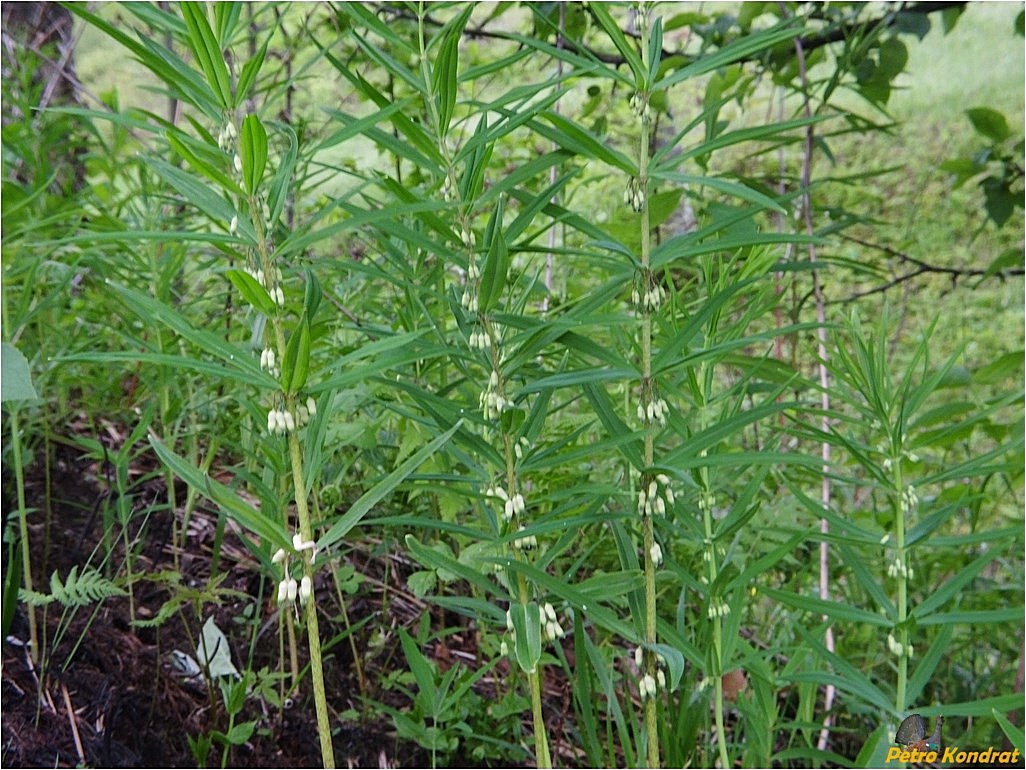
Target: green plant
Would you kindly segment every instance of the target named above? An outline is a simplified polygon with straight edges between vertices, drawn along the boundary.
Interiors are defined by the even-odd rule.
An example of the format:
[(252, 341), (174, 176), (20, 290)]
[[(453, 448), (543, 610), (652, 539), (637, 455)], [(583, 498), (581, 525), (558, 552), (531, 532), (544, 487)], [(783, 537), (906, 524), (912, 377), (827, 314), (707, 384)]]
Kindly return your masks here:
[[(412, 709), (406, 713), (379, 703), (379, 708), (390, 714), (401, 737), (414, 740), (431, 753), (431, 767), (437, 767), (440, 758), (445, 764), (464, 744), (475, 742), (475, 734), (471, 724), (471, 715), (486, 704), (474, 691), (473, 686), (494, 670), (494, 664), (473, 671), (455, 663), (443, 674), (435, 663), (424, 655), (420, 648), (428, 642), (429, 624), (421, 622), (416, 641), (403, 627), (398, 630), (400, 642), (416, 687), (412, 692), (397, 681), (395, 687), (405, 692), (412, 702)], [(482, 747), (487, 742), (478, 738)]]

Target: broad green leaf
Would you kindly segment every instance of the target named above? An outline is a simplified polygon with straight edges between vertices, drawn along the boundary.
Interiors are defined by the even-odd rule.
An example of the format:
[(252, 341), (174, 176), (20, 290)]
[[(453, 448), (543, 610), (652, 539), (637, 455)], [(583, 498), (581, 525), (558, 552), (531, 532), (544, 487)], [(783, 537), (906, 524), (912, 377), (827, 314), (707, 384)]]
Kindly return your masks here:
[(28, 362), (24, 355), (10, 343), (4, 342), (0, 348), (0, 401), (4, 402), (20, 400), (36, 400), (38, 396), (32, 383), (31, 374)]
[(996, 143), (1004, 141), (1010, 134), (1008, 122), (1003, 114), (991, 108), (981, 107), (966, 110), (965, 113), (978, 134)]
[(513, 602), (509, 609), (511, 621), (513, 626), (515, 658), (521, 669), (526, 673), (534, 673), (541, 656), (541, 609), (537, 603), (533, 602), (526, 604), (519, 602)]
[(256, 729), (257, 725), (256, 721), (245, 721), (234, 725), (225, 736), (225, 740), (231, 745), (236, 746), (241, 746), (245, 744), (249, 741)]
[(683, 674), (685, 662), (684, 657), (680, 651), (674, 647), (664, 644), (653, 644), (649, 648), (659, 654), (666, 665), (670, 676), (667, 688), (671, 691), (675, 690)]
[(238, 677), (240, 674), (232, 662), (230, 645), (227, 638), (216, 624), (212, 616), (207, 619), (203, 627), (201, 636), (196, 651), (196, 658), (200, 666), (206, 669), (209, 676), (214, 679), (224, 676)]

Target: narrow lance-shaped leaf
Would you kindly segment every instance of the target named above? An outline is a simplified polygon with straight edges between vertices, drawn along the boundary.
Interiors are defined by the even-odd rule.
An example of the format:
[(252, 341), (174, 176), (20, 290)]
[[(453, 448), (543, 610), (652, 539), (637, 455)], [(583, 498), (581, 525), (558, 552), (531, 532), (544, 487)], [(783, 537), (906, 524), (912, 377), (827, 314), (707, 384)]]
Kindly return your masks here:
[(230, 193), (241, 194), (241, 189), (237, 183), (221, 169), (201, 157), (174, 132), (168, 131), (166, 135), (170, 146), (195, 169)]
[(631, 69), (634, 76), (635, 86), (645, 86), (645, 70), (641, 57), (626, 37), (623, 32), (602, 4), (597, 3), (589, 5), (589, 11), (602, 28), (610, 40), (627, 62)]
[(229, 280), (247, 302), (264, 315), (270, 315), (275, 311), (275, 306), (265, 287), (251, 275), (243, 270), (233, 268), (225, 271)]
[(249, 114), (243, 121), (239, 147), (242, 164), (242, 174), (244, 187), (247, 192), (252, 195), (258, 190), (266, 167), (268, 149), (266, 131), (258, 117), (254, 114)]
[(451, 437), (462, 425), (462, 420), (448, 430), (435, 438), (408, 458), (398, 467), (358, 499), (318, 542), (318, 549), (328, 548), (342, 538), (379, 502), (390, 493), (432, 455), (448, 442)]
[(290, 546), (290, 541), (281, 522), (257, 510), (239, 496), (235, 491), (216, 481), (168, 448), (156, 437), (150, 436), (150, 443), (160, 459), (172, 472), (196, 490), (222, 507), (227, 515), (250, 532), (260, 537), (264, 544), (270, 548)]
[(455, 19), (447, 25), (432, 71), (432, 83), (435, 93), (436, 106), (438, 114), (438, 133), (444, 136), (448, 131), (455, 105), (458, 89), (458, 77), (457, 79), (459, 46), (463, 29), (474, 8), (474, 4), (467, 4), (465, 10)]
[(285, 356), (282, 365), (282, 388), (287, 393), (297, 393), (305, 386), (308, 377), (310, 362), (310, 330), (308, 320), (304, 317), (297, 328), (293, 332), (287, 344)]
[(234, 105), (237, 107), (245, 101), (254, 82), (262, 66), (265, 58), (270, 38), (269, 36), (253, 57), (246, 61), (243, 66), (237, 82), (235, 92)]
[(202, 5), (192, 2), (183, 2), (181, 6), (182, 14), (187, 27), (190, 46), (211, 87), (224, 109), (228, 109), (232, 103), (229, 73), (220, 47), (209, 24)]
[(482, 271), (479, 299), (479, 311), (485, 314), (495, 305), (502, 293), (509, 267), (510, 256), (503, 232), (502, 221), (505, 204), (505, 196), (500, 196), (493, 211), (486, 230), (487, 255)]

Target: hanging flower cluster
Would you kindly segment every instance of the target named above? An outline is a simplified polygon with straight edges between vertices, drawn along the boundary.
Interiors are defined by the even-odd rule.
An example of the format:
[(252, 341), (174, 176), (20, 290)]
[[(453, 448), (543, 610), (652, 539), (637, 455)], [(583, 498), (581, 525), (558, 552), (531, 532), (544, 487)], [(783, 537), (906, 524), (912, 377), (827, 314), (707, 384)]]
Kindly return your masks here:
[(296, 405), (294, 412), (286, 409), (274, 408), (268, 411), (267, 424), (268, 432), (275, 435), (282, 435), (293, 432), (307, 424), (312, 416), (316, 415), (317, 411), (315, 399), (308, 397), (305, 404)]
[(312, 561), (316, 556), (316, 544), (309, 540), (304, 541), (301, 534), (297, 532), (293, 537), (293, 554), (286, 553), (285, 549), (279, 548), (272, 557), (272, 563), (283, 565), (284, 578), (279, 582), (277, 593), (277, 600), (279, 605), (294, 604), (298, 597), (300, 604), (305, 605), (310, 599), (312, 595), (312, 578), (308, 575), (304, 575), (298, 582), (290, 575), (289, 562), (293, 555), (298, 556), (304, 551), (310, 551)]
[(644, 189), (638, 178), (632, 176), (629, 179), (625, 189), (623, 198), (625, 206), (629, 206), (634, 212), (640, 212), (643, 210), (646, 198)]
[(894, 638), (893, 634), (889, 633), (887, 639), (888, 650), (897, 657), (913, 657), (914, 649), (911, 644), (903, 645)]
[(675, 496), (668, 476), (660, 473), (638, 492), (638, 512), (641, 517), (648, 517), (654, 514), (662, 516), (666, 514), (667, 506), (672, 506), (675, 500)]
[(523, 495), (516, 491), (512, 495), (500, 486), (488, 487), (485, 491), (485, 496), (489, 498), (496, 498), (503, 501), (503, 509), (502, 511), (503, 519), (508, 522), (516, 515), (522, 515), (526, 510), (526, 503)]
[[(665, 674), (663, 669), (665, 662), (662, 656), (655, 652), (655, 657), (657, 666), (655, 675), (649, 674), (645, 674), (639, 682), (639, 693), (642, 700), (656, 697), (658, 690), (667, 690)], [(634, 659), (635, 663), (639, 669), (643, 667), (644, 663), (644, 649), (639, 646), (634, 650)]]

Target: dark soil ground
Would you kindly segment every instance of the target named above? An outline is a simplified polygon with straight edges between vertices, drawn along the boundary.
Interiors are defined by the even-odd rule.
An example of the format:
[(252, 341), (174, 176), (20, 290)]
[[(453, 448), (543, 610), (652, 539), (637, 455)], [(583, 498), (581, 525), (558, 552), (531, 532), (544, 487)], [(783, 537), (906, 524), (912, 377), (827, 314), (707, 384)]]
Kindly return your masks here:
[[(197, 767), (189, 739), (227, 727), (220, 695), (210, 698), (202, 680), (185, 680), (170, 665), (173, 649), (195, 656), (196, 640), (207, 617), (212, 616), (231, 641), (233, 662), (246, 660), (253, 624), (235, 621), (259, 610), (262, 631), (253, 647), (251, 670), (288, 671), (288, 656), (280, 663), (278, 625), (268, 583), (263, 583), (264, 600), (257, 602), (262, 583), (257, 566), (238, 537), (228, 529), (220, 549), (220, 600), (187, 602), (160, 625), (132, 624), (128, 597), (114, 597), (67, 614), (55, 603), (36, 613), (45, 620), (45, 666), (30, 664), (27, 612), (21, 602), (3, 647), (1, 764), (5, 767)], [(34, 588), (47, 593), (52, 572), (65, 577), (74, 565), (98, 564), (105, 509), (114, 510), (107, 463), (83, 457), (80, 450), (58, 445), (52, 463), (51, 524), (47, 533), (43, 520), (45, 483), (40, 462), (29, 467), (26, 481)], [(150, 467), (133, 468), (133, 510), (158, 509), (129, 526), (129, 535), (140, 538), (132, 572), (143, 577), (133, 584), (135, 618), (153, 623), (175, 590), (192, 589), (196, 597), (208, 586), (218, 518), (202, 505), (189, 517), (187, 549), (175, 555), (172, 545), (172, 516), (181, 524), (185, 488), (178, 489), (179, 511), (168, 511), (166, 487)], [(405, 698), (379, 684), (391, 668), (406, 668), (394, 629), (401, 625), (413, 629), (427, 607), (405, 590), (405, 576), (412, 570), (397, 553), (378, 543), (351, 552), (347, 558), (366, 578), (345, 608), (352, 621), (374, 616), (353, 638), (361, 655), (370, 699), (403, 709)], [(362, 696), (348, 638), (330, 648), (324, 661), (337, 767), (430, 767), (431, 757), (417, 744), (398, 740), (392, 721)], [(233, 748), (226, 763), (233, 767), (317, 767), (322, 766), (308, 676), (283, 710), (259, 698), (249, 698), (239, 720), (257, 720), (257, 729), (244, 745)], [(455, 656), (474, 660), (473, 633), (456, 633), (425, 650), (444, 668)], [(338, 605), (319, 601), (322, 640), (344, 632)], [(4, 472), (4, 510), (9, 521), (16, 521), (12, 479)], [(207, 758), (210, 767), (221, 766), (221, 749), (216, 745)], [(305, 635), (297, 630), (300, 669), (305, 663)], [(450, 767), (480, 764), (457, 757), (446, 758)], [(120, 544), (111, 563), (116, 569), (125, 557)], [(555, 691), (556, 711), (566, 708), (563, 694)], [(467, 621), (444, 617), (447, 628)], [(318, 596), (331, 593), (329, 586), (318, 586)], [(372, 649), (371, 634), (380, 634)], [(5, 547), (4, 575), (9, 566)], [(490, 687), (484, 678), (476, 686)]]

